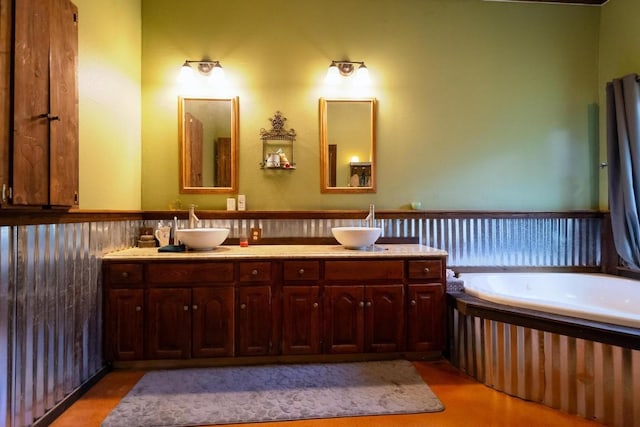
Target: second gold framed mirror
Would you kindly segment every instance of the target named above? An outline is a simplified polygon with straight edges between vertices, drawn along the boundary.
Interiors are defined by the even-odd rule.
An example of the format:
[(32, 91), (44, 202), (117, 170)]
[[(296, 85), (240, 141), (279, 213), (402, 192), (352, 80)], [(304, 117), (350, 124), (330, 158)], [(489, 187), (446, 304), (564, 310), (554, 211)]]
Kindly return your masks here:
[(320, 98), (320, 148), (321, 170), (321, 193), (376, 193), (376, 98), (349, 99)]

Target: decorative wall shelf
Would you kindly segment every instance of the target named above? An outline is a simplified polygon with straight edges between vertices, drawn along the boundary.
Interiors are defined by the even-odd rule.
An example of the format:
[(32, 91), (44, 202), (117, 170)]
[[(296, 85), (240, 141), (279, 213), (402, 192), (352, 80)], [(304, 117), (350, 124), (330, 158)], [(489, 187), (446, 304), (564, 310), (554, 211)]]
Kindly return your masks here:
[(267, 130), (263, 128), (260, 131), (260, 136), (262, 143), (262, 160), (260, 164), (262, 169), (277, 169), (292, 170), (296, 168), (294, 157), (294, 145), (296, 134), (294, 129), (287, 130), (285, 127), (286, 117), (283, 117), (281, 111), (276, 111), (273, 117), (269, 119), (272, 125), (271, 129)]

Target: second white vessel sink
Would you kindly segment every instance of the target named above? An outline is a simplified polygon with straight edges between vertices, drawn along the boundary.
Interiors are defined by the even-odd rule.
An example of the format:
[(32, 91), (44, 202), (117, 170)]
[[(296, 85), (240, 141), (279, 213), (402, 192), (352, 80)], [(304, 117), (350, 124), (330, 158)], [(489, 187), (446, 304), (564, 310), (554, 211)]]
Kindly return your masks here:
[(377, 227), (334, 227), (332, 230), (332, 234), (341, 245), (349, 249), (362, 249), (371, 246), (379, 237), (381, 233), (381, 228)]

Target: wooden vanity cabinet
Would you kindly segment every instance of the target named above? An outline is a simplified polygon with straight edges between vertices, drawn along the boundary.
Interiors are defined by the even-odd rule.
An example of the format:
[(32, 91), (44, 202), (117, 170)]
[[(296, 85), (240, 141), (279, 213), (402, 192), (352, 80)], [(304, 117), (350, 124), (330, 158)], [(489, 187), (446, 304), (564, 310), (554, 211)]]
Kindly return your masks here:
[(144, 358), (144, 289), (111, 289), (106, 293), (105, 332), (106, 337), (105, 354), (108, 360), (140, 360)]
[(105, 353), (108, 360), (120, 361), (248, 356), (306, 356), (413, 352), (437, 354), (444, 349), (444, 293), (445, 257), (417, 259), (399, 257), (388, 259), (319, 258), (315, 259), (198, 261), (192, 260), (163, 262), (151, 261), (104, 262), (105, 301)]
[(382, 260), (378, 261), (325, 261), (324, 345), (326, 353), (360, 353), (395, 352), (404, 350), (405, 331), (404, 263), (400, 260)]
[(257, 262), (239, 262), (238, 269), (239, 274), (238, 293), (238, 302), (236, 307), (237, 319), (237, 355), (244, 356), (270, 355), (273, 351), (274, 333), (272, 326), (272, 278), (273, 272), (272, 263), (268, 261), (261, 261)]
[(409, 351), (423, 352), (436, 350), (441, 351), (444, 346), (444, 301), (445, 287), (444, 283), (445, 271), (445, 264), (443, 260), (410, 260), (408, 264), (408, 307), (407, 314), (408, 324), (407, 347)]
[(309, 355), (321, 353), (321, 333), (322, 327), (321, 323), (322, 303), (320, 293), (320, 260), (291, 260), (283, 263), (282, 310), (282, 355)]
[(233, 356), (235, 351), (235, 315), (234, 264), (229, 262), (217, 263), (130, 263), (106, 263), (104, 267), (105, 299), (105, 357), (109, 360), (178, 359), (201, 357)]
[(144, 320), (145, 310), (143, 274), (143, 268), (141, 264), (133, 263), (117, 263), (104, 269), (105, 297), (105, 320), (104, 324), (105, 342), (104, 348), (105, 356), (108, 360), (138, 360), (144, 358)]

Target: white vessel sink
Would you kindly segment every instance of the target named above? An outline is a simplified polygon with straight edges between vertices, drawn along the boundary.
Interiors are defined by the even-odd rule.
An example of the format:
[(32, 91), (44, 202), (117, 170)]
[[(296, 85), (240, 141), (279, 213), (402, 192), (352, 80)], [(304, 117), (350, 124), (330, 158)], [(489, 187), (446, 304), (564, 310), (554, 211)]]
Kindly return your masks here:
[(230, 230), (225, 228), (194, 228), (190, 229), (177, 229), (177, 237), (188, 249), (195, 250), (210, 250), (220, 245), (227, 237)]
[(381, 228), (375, 227), (334, 227), (332, 230), (332, 234), (341, 245), (349, 249), (361, 249), (372, 245), (379, 237), (381, 233)]

